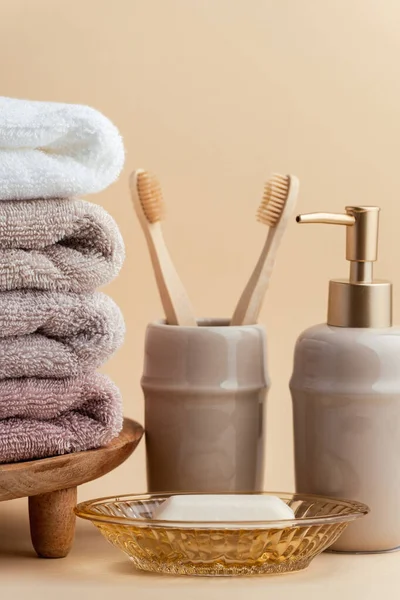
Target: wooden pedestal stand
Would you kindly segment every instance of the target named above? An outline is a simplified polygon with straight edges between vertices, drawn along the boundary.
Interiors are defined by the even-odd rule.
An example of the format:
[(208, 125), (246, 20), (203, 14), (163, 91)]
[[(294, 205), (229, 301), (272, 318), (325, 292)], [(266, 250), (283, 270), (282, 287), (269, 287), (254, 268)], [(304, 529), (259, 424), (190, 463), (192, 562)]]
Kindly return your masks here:
[(77, 486), (100, 477), (116, 468), (128, 458), (137, 446), (143, 434), (143, 429), (138, 423), (125, 418), (122, 433), (106, 447), (94, 450), (26, 462), (0, 465), (0, 502), (28, 496), (31, 534), (32, 542), (38, 556), (46, 558), (61, 558), (66, 556), (70, 550), (74, 539), (75, 517), (73, 510), (76, 505), (77, 493)]

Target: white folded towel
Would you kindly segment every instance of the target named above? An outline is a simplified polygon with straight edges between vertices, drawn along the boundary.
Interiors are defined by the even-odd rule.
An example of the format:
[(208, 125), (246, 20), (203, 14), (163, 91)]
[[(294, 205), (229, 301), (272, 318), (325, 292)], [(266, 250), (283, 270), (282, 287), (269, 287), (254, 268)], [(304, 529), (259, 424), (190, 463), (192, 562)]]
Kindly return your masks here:
[(48, 102), (31, 101), (0, 97), (0, 200), (65, 197), (98, 192), (110, 185), (118, 176), (124, 163), (124, 151), (122, 139), (117, 129), (109, 120), (96, 110), (86, 106)]

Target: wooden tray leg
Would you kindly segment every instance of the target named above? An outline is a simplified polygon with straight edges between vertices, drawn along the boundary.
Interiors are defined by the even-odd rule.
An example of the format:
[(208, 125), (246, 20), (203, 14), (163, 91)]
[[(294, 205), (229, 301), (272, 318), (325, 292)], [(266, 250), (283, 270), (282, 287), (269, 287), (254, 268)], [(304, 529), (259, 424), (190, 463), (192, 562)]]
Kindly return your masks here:
[(77, 497), (77, 487), (52, 492), (40, 495), (29, 497), (29, 512), (31, 536), (33, 546), (39, 557), (46, 558), (64, 558), (69, 552), (73, 543), (75, 528), (75, 515), (73, 510), (76, 505)]

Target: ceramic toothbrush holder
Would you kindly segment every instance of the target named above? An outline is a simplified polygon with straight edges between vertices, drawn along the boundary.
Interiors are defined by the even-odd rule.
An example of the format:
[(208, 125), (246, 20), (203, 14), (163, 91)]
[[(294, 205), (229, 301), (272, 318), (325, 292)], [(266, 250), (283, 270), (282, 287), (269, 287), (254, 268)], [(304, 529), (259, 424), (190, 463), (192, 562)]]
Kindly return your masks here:
[(260, 491), (263, 485), (266, 401), (269, 384), (266, 363), (266, 336), (264, 328), (259, 325), (229, 327), (229, 319), (205, 319), (198, 321), (199, 327), (170, 326), (161, 321), (149, 325), (146, 332), (144, 371), (141, 382), (145, 399), (145, 420), (148, 487), (150, 492), (181, 491), (196, 492), (239, 491)]

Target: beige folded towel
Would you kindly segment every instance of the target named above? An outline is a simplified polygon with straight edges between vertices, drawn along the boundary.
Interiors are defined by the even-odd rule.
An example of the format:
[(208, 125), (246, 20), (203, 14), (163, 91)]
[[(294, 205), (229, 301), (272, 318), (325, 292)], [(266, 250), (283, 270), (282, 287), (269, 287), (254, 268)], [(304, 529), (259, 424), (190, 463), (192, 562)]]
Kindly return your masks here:
[(108, 283), (118, 274), (124, 259), (124, 244), (117, 225), (110, 215), (100, 206), (81, 200), (54, 199), (46, 200), (10, 201), (1, 203), (0, 218), (0, 290), (31, 289), (74, 292), (89, 292)]
[(27, 290), (28, 291), (12, 291), (0, 293), (0, 379), (28, 377), (46, 378), (57, 378), (74, 377), (88, 371), (93, 370), (105, 362), (122, 344), (124, 335), (124, 322), (120, 310), (111, 298), (100, 292), (89, 294), (68, 294)]

